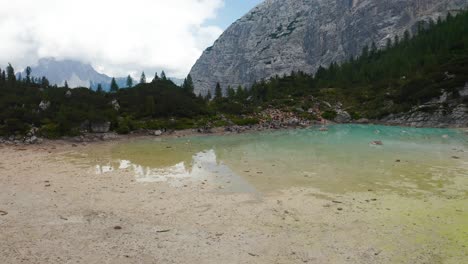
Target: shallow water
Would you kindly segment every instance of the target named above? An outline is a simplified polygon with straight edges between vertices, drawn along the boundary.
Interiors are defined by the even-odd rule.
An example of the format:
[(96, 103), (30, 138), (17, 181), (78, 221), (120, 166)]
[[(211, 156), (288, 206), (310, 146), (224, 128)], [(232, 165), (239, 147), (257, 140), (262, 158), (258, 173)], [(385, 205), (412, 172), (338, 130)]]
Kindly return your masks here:
[[(279, 192), (293, 195), (305, 191), (312, 201), (317, 200), (328, 202), (330, 210), (319, 217), (334, 219), (341, 212), (363, 225), (350, 225), (386, 251), (395, 253), (389, 259), (388, 263), (466, 263), (468, 252), (468, 131), (449, 129), (423, 129), (366, 125), (334, 125), (328, 127), (328, 131), (319, 131), (320, 127), (305, 129), (216, 136), (197, 136), (172, 139), (168, 138), (138, 139), (106, 145), (102, 147), (74, 154), (87, 166), (92, 165), (98, 176), (121, 170), (135, 175), (136, 181), (145, 184), (159, 184), (163, 182), (175, 186), (207, 181), (214, 186), (218, 193), (247, 192), (257, 195), (274, 195)], [(411, 260), (415, 256), (427, 255), (427, 259)], [(381, 141), (384, 145), (373, 145), (373, 141)], [(379, 230), (374, 234), (369, 234), (368, 230)], [(339, 212), (334, 206), (342, 207)]]
[[(251, 191), (266, 192), (295, 187), (313, 187), (325, 192), (341, 193), (372, 190), (381, 190), (409, 195), (416, 195), (429, 192), (434, 193), (448, 192), (452, 195), (466, 195), (468, 191), (466, 178), (468, 174), (468, 137), (465, 131), (445, 129), (424, 129), (363, 125), (334, 125), (324, 132), (315, 127), (307, 129), (254, 133), (223, 136), (198, 136), (174, 139), (154, 139), (136, 140), (120, 143), (110, 149), (96, 150), (89, 154), (95, 158), (97, 174), (122, 169), (133, 171), (137, 180), (141, 182), (154, 182), (167, 181), (172, 184), (177, 185), (187, 180), (213, 180), (222, 185), (223, 190), (236, 192)], [(372, 145), (371, 141), (382, 141), (382, 146)]]

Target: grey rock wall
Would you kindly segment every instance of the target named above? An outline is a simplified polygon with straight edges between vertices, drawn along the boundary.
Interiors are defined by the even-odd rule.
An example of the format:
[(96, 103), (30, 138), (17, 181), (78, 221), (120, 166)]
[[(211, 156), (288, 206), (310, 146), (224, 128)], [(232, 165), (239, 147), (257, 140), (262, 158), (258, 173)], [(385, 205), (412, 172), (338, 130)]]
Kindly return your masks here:
[(224, 89), (240, 86), (249, 87), (256, 81), (297, 71), (313, 73), (321, 66), (327, 66), (332, 62), (340, 62), (352, 56), (359, 55), (363, 47), (374, 42), (380, 47), (384, 47), (388, 38), (393, 39), (397, 35), (403, 35), (405, 30), (416, 31), (418, 22), (445, 16), (448, 11), (455, 12), (468, 6), (468, 0), (266, 0), (228, 28), (211, 48), (207, 49), (193, 67), (190, 74), (194, 80), (196, 93), (206, 94), (210, 90), (213, 94), (217, 81)]

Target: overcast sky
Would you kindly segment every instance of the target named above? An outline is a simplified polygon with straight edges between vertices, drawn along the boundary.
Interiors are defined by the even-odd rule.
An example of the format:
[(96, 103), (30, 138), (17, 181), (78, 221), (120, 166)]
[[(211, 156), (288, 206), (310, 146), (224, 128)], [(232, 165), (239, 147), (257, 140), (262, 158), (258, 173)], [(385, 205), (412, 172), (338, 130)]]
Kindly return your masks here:
[(9, 61), (19, 70), (28, 65), (34, 65), (41, 57), (53, 57), (60, 59), (75, 59), (90, 63), (99, 71), (112, 76), (125, 76), (130, 73), (136, 76), (144, 69), (148, 72), (163, 69), (171, 76), (184, 78), (204, 49), (212, 44), (225, 28), (262, 0), (85, 0), (0, 0), (0, 67), (3, 68)]

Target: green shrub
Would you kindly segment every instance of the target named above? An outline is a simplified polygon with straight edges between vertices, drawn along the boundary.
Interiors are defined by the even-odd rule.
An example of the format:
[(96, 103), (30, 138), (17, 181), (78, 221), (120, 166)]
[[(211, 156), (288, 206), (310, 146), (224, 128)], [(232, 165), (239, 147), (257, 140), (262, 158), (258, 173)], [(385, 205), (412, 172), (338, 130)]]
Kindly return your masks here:
[(235, 125), (244, 126), (255, 125), (259, 123), (259, 120), (256, 118), (231, 118), (231, 119)]
[(322, 118), (329, 120), (332, 120), (336, 118), (337, 114), (337, 112), (335, 111), (326, 111), (322, 114)]
[(49, 123), (40, 127), (39, 132), (39, 134), (43, 137), (51, 139), (56, 139), (62, 136), (59, 125), (54, 123)]

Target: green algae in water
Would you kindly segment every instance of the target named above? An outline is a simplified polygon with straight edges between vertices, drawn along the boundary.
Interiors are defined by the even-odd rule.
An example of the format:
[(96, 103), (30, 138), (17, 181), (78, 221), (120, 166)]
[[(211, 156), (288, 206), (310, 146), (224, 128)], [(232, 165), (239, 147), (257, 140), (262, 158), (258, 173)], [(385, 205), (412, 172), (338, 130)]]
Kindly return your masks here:
[[(452, 195), (467, 195), (467, 187), (464, 175), (468, 175), (468, 146), (467, 137), (462, 130), (438, 129), (423, 129), (379, 126), (355, 125), (333, 125), (326, 132), (320, 131), (316, 128), (222, 136), (203, 136), (173, 139), (139, 140), (121, 143), (106, 152), (94, 154), (103, 161), (97, 165), (101, 172), (130, 167), (134, 168), (139, 180), (148, 182), (152, 179), (185, 178), (199, 177), (203, 174), (217, 175), (222, 178), (233, 178), (244, 182), (241, 186), (247, 186), (261, 192), (273, 191), (293, 187), (314, 187), (326, 192), (341, 193), (372, 190), (380, 190), (397, 192), (408, 195), (418, 195), (430, 192), (435, 193), (448, 192)], [(372, 141), (382, 141), (383, 146), (371, 145)]]
[[(172, 139), (137, 140), (119, 143), (111, 147), (92, 151), (89, 156), (97, 160), (94, 164), (99, 174), (116, 170), (128, 170), (135, 174), (137, 181), (146, 183), (166, 181), (178, 184), (187, 181), (209, 180), (225, 187), (224, 191), (268, 193), (299, 187), (318, 191), (310, 195), (318, 199), (332, 201), (336, 196), (353, 202), (343, 205), (345, 213), (352, 214), (345, 206), (361, 207), (363, 203), (368, 206), (365, 211), (354, 212), (354, 219), (358, 219), (374, 230), (381, 230), (376, 234), (379, 247), (385, 252), (394, 252), (389, 258), (391, 263), (463, 263), (466, 259), (468, 243), (468, 136), (465, 130), (439, 129), (424, 129), (363, 125), (333, 125), (326, 131), (319, 131), (318, 127), (306, 129), (216, 136), (200, 136)], [(367, 203), (371, 197), (378, 198), (378, 204)], [(372, 141), (381, 141), (383, 145), (373, 145)], [(426, 259), (413, 259), (417, 256), (426, 256)], [(415, 254), (399, 254), (414, 250)]]

